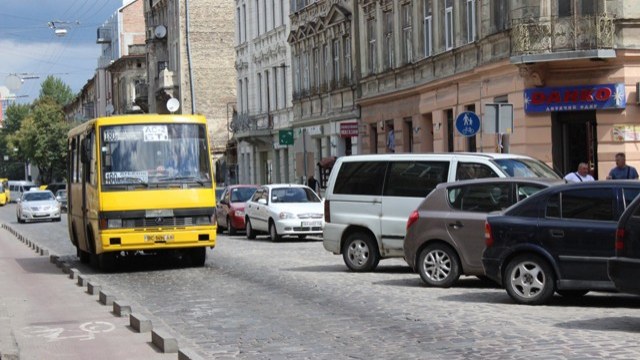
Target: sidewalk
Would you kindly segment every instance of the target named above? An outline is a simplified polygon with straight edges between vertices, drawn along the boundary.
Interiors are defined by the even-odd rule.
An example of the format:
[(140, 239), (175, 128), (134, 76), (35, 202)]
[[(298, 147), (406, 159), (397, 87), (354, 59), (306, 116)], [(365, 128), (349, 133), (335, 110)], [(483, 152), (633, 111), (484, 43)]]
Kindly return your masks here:
[(40, 256), (4, 229), (0, 229), (0, 360), (20, 359), (24, 360), (39, 359), (176, 359), (178, 354), (162, 353), (152, 344), (149, 333), (137, 333), (129, 327), (129, 318), (113, 316), (109, 308), (98, 303), (98, 296), (88, 294), (50, 261), (48, 256)]

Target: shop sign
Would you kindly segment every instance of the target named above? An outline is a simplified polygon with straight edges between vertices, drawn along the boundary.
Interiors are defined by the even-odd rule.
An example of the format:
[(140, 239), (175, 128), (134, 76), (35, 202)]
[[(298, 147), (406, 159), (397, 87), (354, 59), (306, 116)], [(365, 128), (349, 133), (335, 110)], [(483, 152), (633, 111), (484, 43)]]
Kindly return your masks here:
[(322, 127), (318, 125), (314, 126), (311, 126), (306, 128), (306, 133), (309, 135), (321, 135), (323, 134)]
[(625, 88), (623, 83), (617, 83), (615, 84), (606, 84), (564, 87), (550, 87), (525, 89), (524, 96), (524, 107), (526, 113), (543, 112), (568, 111), (615, 109), (624, 109), (626, 106)]
[(359, 133), (358, 128), (358, 123), (356, 122), (343, 122), (345, 123), (340, 123), (340, 136), (344, 138), (351, 137), (357, 137)]

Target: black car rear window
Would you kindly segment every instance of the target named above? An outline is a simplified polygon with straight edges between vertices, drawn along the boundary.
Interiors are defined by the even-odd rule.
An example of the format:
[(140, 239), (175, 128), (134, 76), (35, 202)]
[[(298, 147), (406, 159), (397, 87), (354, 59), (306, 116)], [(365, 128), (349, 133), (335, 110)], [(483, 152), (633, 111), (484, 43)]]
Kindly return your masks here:
[(546, 207), (546, 216), (554, 218), (590, 220), (609, 221), (615, 221), (614, 198), (612, 189), (607, 188), (591, 189), (586, 189), (566, 190), (549, 198)]

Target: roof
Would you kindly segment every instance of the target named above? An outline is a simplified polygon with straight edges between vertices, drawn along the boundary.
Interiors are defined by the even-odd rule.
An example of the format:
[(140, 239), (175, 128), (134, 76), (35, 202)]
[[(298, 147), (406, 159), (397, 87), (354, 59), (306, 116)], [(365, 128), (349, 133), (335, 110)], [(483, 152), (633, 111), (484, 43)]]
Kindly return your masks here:
[(343, 161), (376, 161), (403, 160), (407, 159), (412, 160), (420, 160), (421, 158), (430, 159), (451, 159), (452, 157), (459, 158), (467, 158), (476, 157), (474, 158), (499, 159), (515, 158), (524, 159), (534, 159), (529, 156), (509, 153), (485, 153), (463, 152), (449, 152), (445, 153), (413, 153), (391, 154), (376, 154), (352, 155), (338, 158)]
[(559, 185), (563, 185), (567, 183), (562, 179), (540, 178), (512, 177), (500, 178), (490, 177), (492, 178), (483, 178), (475, 179), (463, 180), (452, 182), (441, 183), (436, 186), (436, 188), (440, 188), (454, 186), (460, 186), (472, 184), (500, 183), (507, 183), (516, 182), (523, 183), (538, 184), (546, 186)]

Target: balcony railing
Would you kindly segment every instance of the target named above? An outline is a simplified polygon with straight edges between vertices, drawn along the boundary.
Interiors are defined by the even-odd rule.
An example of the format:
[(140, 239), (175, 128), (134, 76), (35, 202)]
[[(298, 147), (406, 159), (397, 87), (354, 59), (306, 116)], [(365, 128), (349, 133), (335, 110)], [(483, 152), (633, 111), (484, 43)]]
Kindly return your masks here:
[(259, 131), (267, 131), (273, 129), (273, 119), (272, 115), (266, 116), (250, 116), (246, 114), (235, 114), (229, 126), (230, 129), (233, 133), (240, 134)]
[(112, 27), (99, 27), (97, 30), (97, 38), (96, 43), (100, 44), (101, 43), (110, 43), (112, 39), (111, 28)]
[(512, 45), (512, 55), (540, 54), (567, 51), (610, 49), (614, 47), (615, 26), (613, 17), (608, 14), (590, 16), (549, 17), (514, 19), (511, 33)]

